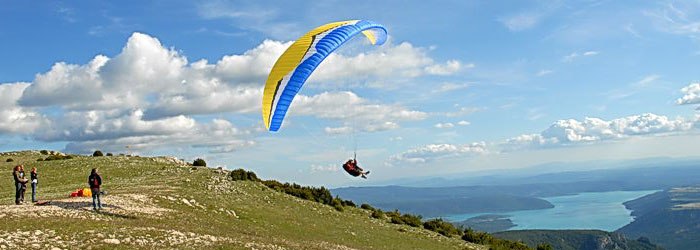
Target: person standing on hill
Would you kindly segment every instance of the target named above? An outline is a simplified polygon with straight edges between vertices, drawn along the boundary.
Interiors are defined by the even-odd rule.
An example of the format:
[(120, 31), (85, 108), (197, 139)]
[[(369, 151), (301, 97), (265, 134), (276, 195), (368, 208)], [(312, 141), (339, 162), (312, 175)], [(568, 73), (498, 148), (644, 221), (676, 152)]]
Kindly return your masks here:
[(98, 209), (102, 209), (100, 197), (100, 187), (102, 183), (102, 181), (101, 177), (98, 173), (98, 169), (97, 168), (93, 168), (88, 180), (90, 187), (92, 195), (93, 201), (93, 210), (97, 211)]
[(36, 198), (37, 189), (38, 181), (37, 169), (33, 167), (31, 170), (30, 177), (31, 177), (32, 195), (32, 202), (36, 203), (38, 201)]
[(26, 188), (27, 190), (26, 184), (28, 181), (26, 178), (25, 172), (24, 170), (24, 166), (20, 164), (19, 167), (19, 178), (23, 180), (22, 181), (20, 184), (20, 203), (24, 203), (25, 201), (25, 196)]
[(15, 197), (15, 201), (16, 205), (20, 205), (22, 200), (20, 198), (22, 194), (22, 186), (26, 181), (27, 180), (22, 177), (23, 173), (19, 172), (21, 171), (21, 165), (16, 165), (13, 171), (13, 175), (15, 186), (16, 193)]

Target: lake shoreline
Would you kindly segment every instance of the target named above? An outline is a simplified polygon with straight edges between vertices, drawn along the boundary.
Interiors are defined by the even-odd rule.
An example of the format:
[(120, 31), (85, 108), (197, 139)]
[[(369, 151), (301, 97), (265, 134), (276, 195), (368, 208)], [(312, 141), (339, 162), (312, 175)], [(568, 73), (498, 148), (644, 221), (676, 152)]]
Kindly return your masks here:
[(509, 212), (476, 213), (458, 214), (440, 217), (463, 227), (479, 228), (485, 231), (496, 232), (510, 230), (543, 229), (595, 229), (609, 231), (613, 231), (628, 224), (634, 220), (630, 210), (625, 207), (623, 203), (658, 191), (660, 190), (645, 190), (641, 191), (622, 191), (586, 192), (570, 195), (542, 198), (553, 204), (553, 208), (533, 210), (525, 210)]

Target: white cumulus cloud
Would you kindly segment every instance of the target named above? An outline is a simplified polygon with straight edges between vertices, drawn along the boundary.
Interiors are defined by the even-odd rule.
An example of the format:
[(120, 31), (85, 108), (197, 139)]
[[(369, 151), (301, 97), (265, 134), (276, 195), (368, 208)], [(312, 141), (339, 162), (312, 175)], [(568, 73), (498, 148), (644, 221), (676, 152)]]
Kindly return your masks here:
[[(57, 61), (48, 72), (38, 73), (31, 83), (0, 84), (0, 133), (25, 134), (39, 141), (68, 141), (67, 149), (77, 152), (88, 152), (94, 148), (115, 149), (128, 145), (145, 150), (167, 146), (187, 146), (206, 147), (212, 152), (229, 152), (256, 145), (254, 141), (245, 138), (261, 129), (241, 129), (236, 125), (217, 119), (210, 120), (196, 119), (200, 115), (228, 113), (245, 114), (259, 112), (261, 103), (260, 98), (267, 75), (276, 60), (292, 43), (267, 40), (255, 47), (240, 54), (226, 55), (213, 64), (203, 60), (191, 62), (178, 50), (164, 46), (157, 38), (141, 33), (133, 33), (119, 53), (113, 57), (98, 55), (84, 65)], [(396, 45), (387, 44), (356, 55), (333, 54), (314, 74), (316, 81), (338, 82), (367, 77), (379, 79), (398, 76), (409, 77), (434, 74), (439, 75), (451, 74), (470, 66), (455, 60), (440, 63), (428, 56), (429, 49), (414, 46), (407, 42)], [(362, 98), (351, 92), (326, 92), (313, 96), (296, 96), (291, 113), (341, 121), (344, 125), (339, 128), (327, 128), (327, 133), (345, 133), (352, 123), (359, 132), (375, 132), (400, 128), (399, 122), (424, 120), (428, 115), (424, 112), (413, 110), (394, 104), (384, 104)], [(39, 110), (57, 109), (51, 116), (43, 115)]]
[(700, 83), (693, 83), (681, 89), (681, 92), (685, 95), (675, 101), (679, 105), (700, 104)]
[(462, 120), (463, 121), (460, 121), (459, 120), (458, 125), (463, 126), (471, 125), (471, 122)]
[(436, 128), (440, 128), (438, 129), (447, 128), (453, 128), (455, 125), (453, 123), (449, 123), (449, 122), (447, 123), (438, 123), (433, 126)]
[(501, 145), (505, 151), (533, 148), (563, 146), (598, 142), (602, 141), (622, 139), (634, 136), (661, 134), (673, 132), (687, 131), (692, 128), (692, 123), (683, 119), (672, 120), (665, 116), (649, 113), (637, 115), (614, 119), (609, 121), (597, 118), (586, 118), (581, 121), (572, 119), (557, 121), (541, 133), (524, 135), (511, 138)]
[(477, 142), (475, 143), (461, 145), (447, 144), (431, 144), (412, 149), (402, 153), (391, 156), (387, 164), (392, 166), (413, 165), (419, 165), (429, 163), (439, 159), (457, 157), (463, 157), (467, 156), (480, 155), (488, 153), (485, 142)]
[(351, 92), (343, 91), (345, 92), (324, 92), (320, 94), (312, 96), (307, 96), (299, 95), (294, 100), (289, 115), (307, 115), (344, 121), (345, 126), (337, 128), (326, 128), (325, 131), (332, 134), (349, 133), (352, 131), (351, 127), (363, 132), (375, 132), (399, 128), (398, 122), (422, 120), (427, 118), (428, 114), (424, 112), (412, 110), (399, 105), (383, 104), (375, 103), (369, 100), (362, 98)]
[(19, 83), (6, 83), (0, 84), (0, 134), (28, 134), (43, 126), (47, 123), (47, 118), (43, 115), (30, 108), (22, 107), (17, 103), (23, 92), (30, 84), (21, 82)]
[(310, 167), (311, 172), (335, 172), (340, 170), (341, 168), (340, 166), (333, 164), (324, 165), (320, 165), (312, 164)]

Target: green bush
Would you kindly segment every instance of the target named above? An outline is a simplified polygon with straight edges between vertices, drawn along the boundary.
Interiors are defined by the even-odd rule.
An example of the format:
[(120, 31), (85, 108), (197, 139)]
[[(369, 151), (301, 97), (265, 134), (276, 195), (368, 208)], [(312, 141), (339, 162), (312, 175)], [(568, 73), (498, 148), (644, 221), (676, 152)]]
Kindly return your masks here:
[(489, 244), (492, 240), (492, 236), (490, 234), (483, 232), (477, 232), (470, 228), (466, 230), (465, 230), (462, 236), (462, 239), (468, 242), (485, 245), (485, 244)]
[(423, 224), (422, 220), (422, 216), (419, 215), (403, 214), (401, 217), (405, 224), (406, 224), (413, 227), (419, 227)]
[(386, 212), (385, 215), (390, 219), (391, 223), (396, 224), (406, 224), (403, 220), (398, 210), (396, 210), (394, 211)]
[[(267, 180), (262, 182), (263, 184), (272, 189), (289, 194), (296, 197), (309, 200), (318, 202), (323, 204), (330, 205), (334, 199), (329, 190), (324, 187), (319, 188), (303, 186), (303, 187), (297, 184), (284, 183), (284, 184), (274, 180)], [(342, 205), (342, 201), (340, 204)]]
[(99, 157), (104, 156), (102, 151), (98, 150), (97, 150), (91, 155), (94, 157)]
[(344, 210), (343, 205), (343, 200), (336, 197), (332, 200), (330, 205), (336, 209), (337, 211), (341, 211), (342, 212)]
[(206, 163), (203, 159), (199, 158), (193, 161), (193, 166), (201, 166), (206, 167)]
[(402, 220), (402, 218), (401, 217), (393, 216), (389, 216), (390, 218), (390, 222), (394, 224), (397, 224), (402, 225), (406, 223)]
[(374, 210), (371, 215), (372, 218), (379, 219), (383, 219), (384, 217), (384, 213), (380, 210)]
[(442, 235), (450, 237), (454, 235), (458, 235), (461, 234), (461, 231), (457, 229), (454, 225), (439, 218), (435, 219), (429, 220), (423, 223), (423, 227), (426, 229), (442, 234)]
[(546, 243), (542, 244), (537, 245), (536, 250), (554, 250), (554, 249), (550, 244)]
[(356, 207), (356, 205), (353, 201), (349, 200), (343, 200), (342, 203), (343, 206)]
[(45, 157), (45, 161), (60, 160), (72, 159), (73, 157), (69, 155), (64, 156), (58, 155), (51, 155), (46, 158)]
[(46, 150), (40, 150), (40, 153), (43, 155), (47, 155), (50, 153)]
[(113, 156), (113, 154), (111, 153), (107, 153), (106, 156)]
[(465, 230), (462, 236), (462, 239), (468, 242), (484, 245), (488, 245), (490, 250), (532, 250), (534, 249), (521, 242), (506, 240), (495, 238), (491, 235), (485, 232), (476, 232), (470, 228)]
[(35, 161), (44, 161), (44, 159), (43, 158), (39, 158)]
[(534, 249), (521, 242), (517, 242), (508, 240), (504, 240), (495, 238), (494, 237), (489, 245), (489, 250), (532, 250)]
[(361, 208), (366, 210), (375, 211), (376, 209), (370, 205), (366, 203), (363, 203), (361, 206)]
[(251, 171), (247, 171), (243, 169), (237, 169), (232, 171), (231, 170), (230, 177), (235, 181), (260, 181), (260, 180), (256, 175), (255, 173)]
[(423, 224), (421, 219), (423, 218), (420, 216), (413, 215), (409, 214), (403, 214), (403, 215), (397, 210), (396, 210), (392, 212), (388, 212), (384, 213), (390, 218), (391, 223), (398, 224), (405, 224), (414, 227), (419, 227)]
[(11, 158), (9, 158), (5, 161), (8, 162), (12, 162), (15, 161)]

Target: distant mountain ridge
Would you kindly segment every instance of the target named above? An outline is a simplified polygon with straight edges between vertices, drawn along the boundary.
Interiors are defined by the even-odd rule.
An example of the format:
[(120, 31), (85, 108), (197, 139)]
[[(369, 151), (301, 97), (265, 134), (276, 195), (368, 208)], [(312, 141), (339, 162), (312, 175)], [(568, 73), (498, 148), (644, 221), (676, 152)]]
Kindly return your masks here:
[[(416, 187), (439, 187), (485, 185), (497, 185), (524, 184), (546, 182), (552, 182), (553, 178), (560, 181), (583, 181), (602, 180), (598, 177), (617, 173), (618, 176), (629, 174), (628, 170), (656, 169), (677, 168), (700, 168), (700, 158), (691, 157), (687, 158), (674, 158), (658, 157), (632, 160), (609, 160), (578, 162), (554, 162), (523, 168), (459, 173), (447, 175), (417, 178), (401, 178), (378, 183), (373, 186), (385, 186), (392, 185)], [(700, 171), (693, 171), (694, 176), (700, 176)]]
[[(421, 187), (395, 186), (350, 187), (331, 189), (332, 193), (346, 199), (350, 199), (357, 203), (366, 203), (386, 209), (399, 209), (425, 215), (483, 212), (500, 212), (505, 211), (495, 201), (501, 200), (505, 196), (539, 199), (539, 201), (532, 200), (518, 204), (528, 204), (532, 206), (519, 206), (509, 211), (547, 208), (541, 206), (543, 197), (570, 195), (586, 192), (661, 190), (682, 185), (693, 185), (700, 179), (700, 161), (690, 160), (681, 160), (659, 163), (660, 159), (644, 165), (657, 167), (606, 169), (587, 171), (552, 173), (499, 181), (495, 179), (492, 184), (464, 185), (445, 187)], [(465, 206), (463, 210), (456, 212), (449, 200), (457, 202), (476, 197), (491, 197), (491, 202), (484, 202), (482, 207), (473, 205)], [(432, 203), (431, 207), (427, 209), (426, 203)], [(679, 165), (664, 166), (671, 163)], [(506, 184), (496, 184), (502, 182)]]
[(629, 224), (616, 231), (631, 237), (646, 237), (669, 249), (678, 250), (692, 250), (700, 248), (700, 186), (675, 188), (645, 196), (635, 200), (626, 202), (625, 206), (633, 211), (632, 215), (636, 216), (635, 220)]
[(546, 243), (551, 245), (555, 250), (662, 250), (663, 248), (656, 245), (643, 238), (636, 240), (629, 239), (619, 233), (596, 230), (517, 230), (513, 231), (509, 231), (494, 233), (494, 237), (516, 241), (521, 241), (531, 247), (536, 247), (537, 245)]

